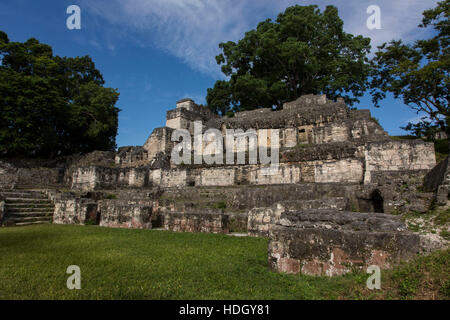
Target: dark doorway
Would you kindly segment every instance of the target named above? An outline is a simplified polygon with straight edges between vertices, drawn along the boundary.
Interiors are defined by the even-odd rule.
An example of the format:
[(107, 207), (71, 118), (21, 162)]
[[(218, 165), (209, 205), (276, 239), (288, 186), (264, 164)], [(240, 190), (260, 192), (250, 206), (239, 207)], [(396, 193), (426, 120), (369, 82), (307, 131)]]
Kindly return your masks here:
[(371, 195), (372, 202), (373, 204), (374, 212), (379, 213), (384, 213), (384, 200), (380, 191), (378, 190), (374, 190)]

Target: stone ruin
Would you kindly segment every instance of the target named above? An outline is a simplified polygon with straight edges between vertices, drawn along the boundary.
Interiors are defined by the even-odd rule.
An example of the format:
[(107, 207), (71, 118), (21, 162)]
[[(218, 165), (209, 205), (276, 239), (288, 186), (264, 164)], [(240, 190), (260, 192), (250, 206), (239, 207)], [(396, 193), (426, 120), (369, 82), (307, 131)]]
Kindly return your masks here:
[[(187, 232), (240, 233), (269, 239), (268, 261), (271, 269), (280, 272), (334, 276), (371, 265), (387, 268), (400, 261), (408, 259), (427, 249), (421, 236), (408, 230), (398, 214), (410, 212), (426, 213), (434, 203), (446, 204), (448, 197), (448, 159), (436, 166), (434, 144), (418, 140), (393, 140), (371, 115), (369, 110), (353, 110), (347, 107), (342, 98), (332, 102), (325, 96), (308, 95), (285, 104), (282, 110), (260, 109), (236, 113), (233, 117), (219, 116), (187, 99), (180, 100), (174, 109), (167, 112), (166, 126), (153, 131), (143, 146), (123, 147), (116, 152), (95, 152), (84, 156), (72, 157), (48, 166), (26, 166), (0, 162), (0, 205), (0, 215), (4, 225), (15, 224), (6, 207), (8, 193), (23, 189), (40, 189), (54, 205), (53, 224), (97, 224), (104, 227), (159, 229)], [(232, 164), (213, 163), (205, 164), (173, 163), (173, 150), (181, 141), (173, 138), (174, 132), (181, 130), (195, 136), (195, 124), (201, 122), (201, 134), (211, 129), (221, 132), (225, 141), (229, 130), (255, 130), (258, 146), (265, 146), (279, 151), (279, 163), (274, 171), (258, 157), (256, 163)], [(235, 160), (240, 154), (249, 159), (249, 144), (229, 146), (222, 141)], [(275, 144), (270, 140), (274, 132), (280, 133)], [(206, 149), (210, 142), (201, 140), (202, 147)]]

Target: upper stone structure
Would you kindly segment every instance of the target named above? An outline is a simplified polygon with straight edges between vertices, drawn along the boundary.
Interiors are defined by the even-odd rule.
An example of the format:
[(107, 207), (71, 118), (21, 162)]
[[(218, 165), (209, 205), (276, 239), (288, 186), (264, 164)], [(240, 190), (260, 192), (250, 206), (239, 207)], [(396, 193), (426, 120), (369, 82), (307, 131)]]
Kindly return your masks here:
[[(116, 156), (116, 168), (103, 179), (95, 176), (94, 168), (79, 168), (73, 177), (73, 187), (87, 189), (116, 184), (135, 186), (181, 187), (186, 186), (218, 186), (311, 183), (356, 183), (367, 184), (379, 179), (379, 172), (431, 170), (436, 164), (433, 144), (418, 140), (393, 141), (379, 124), (371, 115), (369, 110), (353, 110), (347, 107), (343, 99), (335, 101), (330, 100), (324, 95), (305, 95), (294, 101), (284, 104), (283, 110), (261, 109), (236, 113), (233, 117), (215, 115), (207, 108), (196, 105), (192, 99), (184, 99), (177, 102), (176, 108), (167, 112), (166, 127), (156, 128), (142, 147), (128, 147), (120, 148)], [(181, 129), (194, 136), (190, 142), (193, 144), (198, 133), (193, 131), (196, 124), (201, 123), (200, 134), (213, 130), (222, 134), (223, 152), (232, 151), (234, 156), (242, 152), (247, 157), (245, 164), (195, 164), (183, 163), (177, 166), (171, 159), (172, 151), (179, 141), (172, 141), (174, 131)], [(275, 172), (267, 173), (267, 165), (263, 165), (259, 156), (255, 164), (248, 161), (249, 145), (233, 146), (233, 150), (227, 150), (227, 135), (230, 130), (254, 131), (258, 139), (258, 146), (275, 147), (279, 153), (279, 166)], [(279, 133), (277, 143), (270, 141), (275, 130)], [(201, 145), (206, 149), (210, 142), (204, 140)]]

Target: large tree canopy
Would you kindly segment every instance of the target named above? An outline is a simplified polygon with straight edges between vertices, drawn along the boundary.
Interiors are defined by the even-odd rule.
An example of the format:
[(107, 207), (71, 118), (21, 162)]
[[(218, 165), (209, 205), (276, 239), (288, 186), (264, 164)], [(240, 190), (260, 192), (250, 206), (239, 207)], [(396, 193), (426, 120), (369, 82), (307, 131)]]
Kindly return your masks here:
[(45, 157), (97, 150), (111, 150), (116, 147), (115, 138), (117, 134), (119, 109), (115, 107), (119, 94), (116, 90), (104, 87), (104, 79), (89, 56), (75, 58), (54, 56), (51, 47), (32, 38), (23, 43), (10, 42), (5, 32), (0, 33), (0, 156), (40, 156)]
[(215, 58), (229, 80), (216, 81), (214, 88), (208, 89), (207, 102), (212, 111), (223, 114), (233, 111), (254, 109), (262, 107), (272, 107), (281, 108), (284, 102), (293, 100), (304, 94), (313, 94), (325, 93), (332, 99), (342, 97), (350, 104), (356, 102), (366, 89), (367, 79), (370, 69), (367, 56), (370, 50), (370, 39), (352, 35), (343, 31), (343, 21), (339, 18), (337, 7), (327, 6), (323, 12), (316, 6), (296, 6), (288, 8), (273, 21), (269, 19), (259, 24), (256, 29), (246, 33), (244, 37), (236, 43), (231, 41), (219, 45), (223, 52)]
[(392, 41), (379, 47), (379, 50), (373, 60), (374, 68), (373, 80), (371, 84), (374, 104), (378, 106), (380, 101), (385, 98), (387, 93), (393, 94), (395, 98), (401, 98), (406, 105), (420, 113), (426, 114), (421, 123), (408, 125), (405, 129), (417, 134), (429, 135), (436, 127), (450, 134), (448, 125), (450, 113), (449, 106), (449, 94), (450, 80), (449, 76), (450, 64), (450, 25), (449, 21), (450, 11), (450, 0), (446, 0), (438, 3), (437, 8), (424, 11), (422, 24), (418, 27), (434, 29), (434, 36), (426, 40), (420, 40), (411, 45), (405, 44), (400, 40)]

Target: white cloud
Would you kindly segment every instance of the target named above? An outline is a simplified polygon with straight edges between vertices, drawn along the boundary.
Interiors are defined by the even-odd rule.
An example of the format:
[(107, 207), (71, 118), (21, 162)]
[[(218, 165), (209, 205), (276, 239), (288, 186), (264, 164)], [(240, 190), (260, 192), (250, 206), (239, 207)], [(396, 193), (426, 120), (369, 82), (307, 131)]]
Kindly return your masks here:
[[(257, 23), (269, 17), (273, 18), (287, 7), (296, 4), (304, 5), (309, 4), (319, 4), (322, 9), (331, 2), (322, 1), (264, 0), (103, 0), (90, 1), (84, 0), (81, 7), (96, 15), (105, 19), (113, 26), (120, 30), (122, 37), (132, 38), (144, 46), (154, 45), (181, 59), (194, 69), (216, 77), (220, 75), (220, 70), (215, 61), (215, 57), (219, 52), (218, 43), (230, 40), (236, 41), (242, 37), (246, 31), (256, 27)], [(352, 0), (336, 0), (331, 3), (337, 6), (344, 21), (344, 27), (347, 32), (371, 37), (373, 49), (382, 43), (394, 39), (413, 40), (421, 35), (417, 27), (421, 20), (421, 14), (424, 10), (435, 6), (437, 0), (380, 0), (374, 1)], [(381, 7), (382, 30), (367, 30), (366, 23), (368, 16), (366, 12), (367, 7), (373, 3)]]

